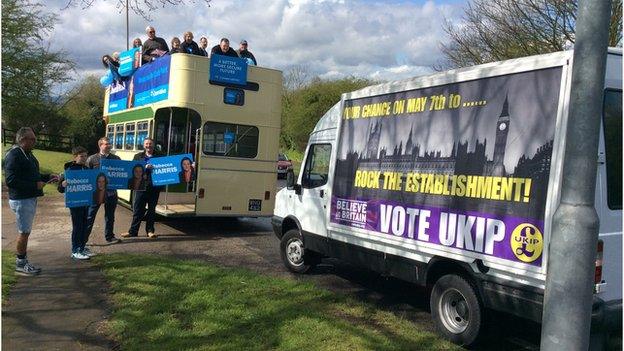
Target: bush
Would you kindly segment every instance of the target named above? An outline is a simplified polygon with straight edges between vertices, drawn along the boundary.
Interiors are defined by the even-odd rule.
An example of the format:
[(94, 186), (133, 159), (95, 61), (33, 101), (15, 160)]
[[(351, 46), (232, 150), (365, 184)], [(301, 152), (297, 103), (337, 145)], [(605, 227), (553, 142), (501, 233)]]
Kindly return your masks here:
[(301, 88), (293, 90), (285, 90), (282, 97), (282, 129), (280, 141), (280, 145), (282, 149), (293, 150), (303, 152), (307, 143), (309, 135), (320, 118), (335, 104), (340, 100), (341, 94), (360, 89), (375, 83), (367, 79), (351, 77), (342, 79), (329, 81), (321, 80), (317, 78), (310, 83)]

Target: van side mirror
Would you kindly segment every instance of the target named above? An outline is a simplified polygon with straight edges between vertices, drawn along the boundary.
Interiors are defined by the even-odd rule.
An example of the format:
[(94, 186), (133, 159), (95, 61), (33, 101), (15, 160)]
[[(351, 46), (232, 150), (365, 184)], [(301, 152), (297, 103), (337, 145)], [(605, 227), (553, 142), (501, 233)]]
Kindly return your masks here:
[(294, 172), (292, 168), (291, 168), (287, 170), (286, 177), (286, 183), (287, 189), (291, 190), (295, 190), (295, 194), (300, 195), (301, 193), (301, 185), (297, 184), (296, 183)]

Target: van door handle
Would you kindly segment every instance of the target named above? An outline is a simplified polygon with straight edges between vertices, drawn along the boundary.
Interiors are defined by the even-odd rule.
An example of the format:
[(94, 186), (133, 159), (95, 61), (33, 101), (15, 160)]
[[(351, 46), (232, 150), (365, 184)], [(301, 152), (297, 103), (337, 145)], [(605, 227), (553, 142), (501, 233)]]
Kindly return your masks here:
[(320, 197), (323, 198), (324, 196), (324, 190), (320, 190)]

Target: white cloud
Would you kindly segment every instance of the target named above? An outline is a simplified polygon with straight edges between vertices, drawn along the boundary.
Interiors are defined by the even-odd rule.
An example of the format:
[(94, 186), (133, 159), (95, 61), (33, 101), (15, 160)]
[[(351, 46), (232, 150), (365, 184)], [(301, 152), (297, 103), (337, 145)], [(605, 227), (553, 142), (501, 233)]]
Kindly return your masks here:
[[(431, 72), (430, 66), (441, 58), (439, 43), (446, 38), (441, 26), (444, 18), (456, 19), (461, 4), (429, 1), (392, 1), (388, 2), (321, 0), (283, 0), (267, 1), (213, 0), (210, 7), (200, 0), (182, 6), (161, 8), (151, 14), (152, 21), (147, 21), (134, 13), (130, 14), (130, 40), (135, 37), (145, 39), (144, 28), (149, 24), (156, 28), (157, 34), (169, 42), (173, 36), (181, 37), (184, 31), (192, 30), (197, 40), (200, 36), (207, 36), (211, 45), (216, 45), (220, 37), (228, 37), (234, 46), (242, 39), (248, 40), (252, 51), (261, 65), (284, 70), (296, 65), (303, 65), (309, 69), (311, 74), (326, 78), (353, 76), (382, 80), (393, 80)], [(76, 63), (80, 75), (104, 70), (100, 62), (101, 55), (125, 49), (125, 14), (115, 7), (117, 1), (96, 0), (88, 10), (77, 7), (61, 11), (67, 0), (48, 1), (48, 10), (58, 12), (60, 20), (50, 39), (53, 48), (64, 50)]]

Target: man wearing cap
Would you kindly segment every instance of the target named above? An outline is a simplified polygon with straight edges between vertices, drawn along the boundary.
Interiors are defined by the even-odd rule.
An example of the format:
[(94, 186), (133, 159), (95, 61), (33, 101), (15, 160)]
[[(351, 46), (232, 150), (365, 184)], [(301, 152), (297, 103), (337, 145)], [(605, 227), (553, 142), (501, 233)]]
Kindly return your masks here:
[(252, 60), (254, 65), (257, 65), (257, 62), (253, 54), (247, 49), (248, 45), (247, 41), (243, 39), (240, 43), (240, 47), (239, 48), (236, 52), (240, 58), (243, 58)]
[(146, 27), (148, 38), (143, 44), (143, 62), (145, 63), (150, 62), (159, 57), (163, 55), (169, 51), (169, 47), (164, 39), (156, 36), (154, 27), (150, 26)]
[(219, 45), (215, 45), (212, 49), (211, 52), (211, 56), (214, 55), (220, 55), (234, 57), (239, 57), (237, 53), (230, 47), (229, 43), (229, 39), (225, 38), (222, 38)]

